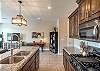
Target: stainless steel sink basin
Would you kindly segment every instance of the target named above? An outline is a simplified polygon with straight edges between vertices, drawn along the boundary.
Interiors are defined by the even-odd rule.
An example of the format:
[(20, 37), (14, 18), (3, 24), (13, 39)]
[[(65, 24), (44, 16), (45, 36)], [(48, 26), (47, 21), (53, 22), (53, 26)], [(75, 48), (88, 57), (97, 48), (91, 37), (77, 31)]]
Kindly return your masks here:
[(0, 49), (0, 54), (4, 53), (10, 50), (5, 49), (2, 49), (1, 51)]
[(13, 56), (12, 58), (10, 57), (8, 57), (0, 61), (0, 64), (10, 64), (17, 63), (24, 59), (24, 57), (17, 57)]
[(29, 55), (30, 51), (21, 51), (17, 53), (16, 52), (15, 56), (25, 56)]

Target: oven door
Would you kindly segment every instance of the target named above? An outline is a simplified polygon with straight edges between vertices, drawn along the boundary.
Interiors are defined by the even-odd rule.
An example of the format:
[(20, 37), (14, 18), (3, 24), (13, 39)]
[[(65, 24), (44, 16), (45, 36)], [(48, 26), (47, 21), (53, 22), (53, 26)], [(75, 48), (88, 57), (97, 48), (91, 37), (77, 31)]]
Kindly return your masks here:
[(83, 28), (80, 29), (80, 33), (78, 34), (80, 34), (80, 38), (84, 39), (93, 40), (98, 40), (99, 38), (99, 27), (100, 26), (96, 25), (94, 26)]
[(94, 30), (94, 26), (90, 27), (82, 28), (80, 30), (80, 38), (89, 39), (95, 39), (93, 32)]

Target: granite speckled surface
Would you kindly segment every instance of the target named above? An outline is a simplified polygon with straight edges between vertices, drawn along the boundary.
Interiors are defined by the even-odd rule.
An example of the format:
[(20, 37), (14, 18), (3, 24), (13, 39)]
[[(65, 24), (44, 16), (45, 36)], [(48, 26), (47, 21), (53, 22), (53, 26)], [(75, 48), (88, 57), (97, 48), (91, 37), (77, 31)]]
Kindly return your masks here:
[(69, 55), (72, 54), (81, 54), (80, 51), (80, 49), (79, 48), (71, 47), (64, 47), (64, 49)]
[[(17, 63), (11, 64), (0, 64), (0, 71), (17, 71), (23, 67), (24, 64), (25, 66), (25, 64), (32, 55), (34, 55), (34, 54), (38, 49), (38, 47), (28, 46), (24, 46), (24, 47), (19, 48), (21, 49), (14, 49), (13, 54), (13, 55), (21, 51), (30, 51), (30, 54), (26, 56), (23, 57), (25, 58), (21, 61)], [(11, 56), (11, 54), (9, 50), (8, 52), (1, 54), (0, 55), (0, 60), (1, 60), (9, 56)]]

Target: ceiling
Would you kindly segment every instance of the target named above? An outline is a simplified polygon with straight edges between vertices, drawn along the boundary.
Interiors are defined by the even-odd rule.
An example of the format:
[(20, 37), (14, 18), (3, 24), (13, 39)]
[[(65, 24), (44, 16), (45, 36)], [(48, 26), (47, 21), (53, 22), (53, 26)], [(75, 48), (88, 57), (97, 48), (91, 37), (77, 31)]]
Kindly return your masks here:
[[(22, 5), (22, 14), (25, 16), (29, 23), (38, 22), (53, 22), (57, 20), (57, 18), (58, 18), (62, 15), (63, 15), (66, 9), (67, 12), (67, 9), (71, 9), (70, 8), (75, 2), (75, 0), (20, 0), (23, 2)], [(19, 5), (18, 0), (2, 0), (1, 11), (2, 19), (10, 23), (11, 21), (11, 17), (16, 16), (18, 14), (19, 10)], [(50, 6), (53, 8), (49, 10), (48, 10), (48, 6)], [(39, 18), (41, 19), (36, 19)]]

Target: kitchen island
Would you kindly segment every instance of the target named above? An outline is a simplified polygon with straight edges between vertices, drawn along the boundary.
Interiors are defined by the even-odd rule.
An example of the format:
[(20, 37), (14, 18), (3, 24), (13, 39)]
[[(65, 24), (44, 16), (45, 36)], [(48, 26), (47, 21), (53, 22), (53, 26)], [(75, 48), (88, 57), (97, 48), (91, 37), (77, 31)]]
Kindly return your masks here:
[[(13, 59), (14, 63), (10, 63), (11, 51), (6, 52), (2, 54), (0, 54), (0, 71), (38, 71), (39, 65), (39, 48), (37, 47), (30, 46), (32, 47), (28, 46), (23, 46), (25, 47), (21, 47), (20, 49), (14, 49), (13, 52)], [(7, 58), (9, 58), (9, 60), (7, 63)]]
[(81, 54), (79, 49), (77, 48), (70, 47), (68, 48), (69, 47), (63, 49), (63, 64), (65, 68), (65, 71), (100, 71), (100, 58), (99, 60), (100, 57), (96, 56), (96, 55), (91, 53), (90, 55), (86, 56), (82, 56), (82, 54)]

